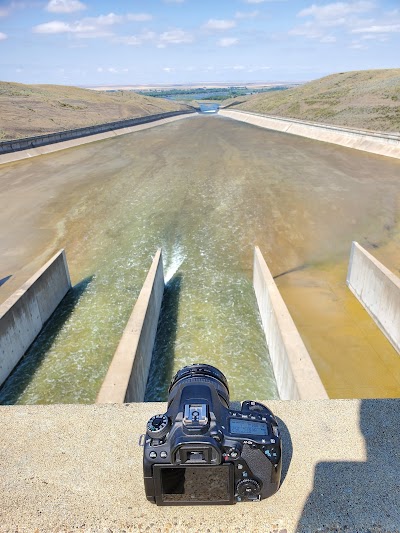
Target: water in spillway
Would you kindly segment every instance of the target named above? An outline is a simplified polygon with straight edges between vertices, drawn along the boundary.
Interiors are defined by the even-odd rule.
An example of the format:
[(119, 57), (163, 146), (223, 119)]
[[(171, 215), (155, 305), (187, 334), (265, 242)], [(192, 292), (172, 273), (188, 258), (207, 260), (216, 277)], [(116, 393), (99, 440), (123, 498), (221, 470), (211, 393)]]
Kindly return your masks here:
[(18, 278), (17, 265), (30, 264), (34, 257), (49, 256), (61, 246), (65, 247), (75, 288), (0, 393), (1, 403), (93, 402), (95, 398), (157, 248), (162, 247), (167, 281), (161, 320), (147, 394), (149, 400), (164, 399), (170, 376), (186, 363), (203, 362), (217, 366), (227, 375), (233, 399), (268, 399), (277, 395), (252, 287), (252, 257), (254, 245), (259, 245), (289, 306), (329, 394), (333, 397), (376, 397), (400, 394), (400, 359), (345, 288), (346, 267), (352, 239), (373, 248), (373, 253), (394, 271), (399, 262), (400, 161), (393, 160), (238, 123), (216, 115), (203, 115), (174, 122), (160, 127), (3, 167), (0, 187), (3, 209), (0, 213), (0, 223), (10, 231), (0, 235), (7, 247), (0, 266), (0, 279), (15, 273), (0, 289), (0, 296)]
[[(151, 377), (156, 383), (149, 397), (154, 400), (163, 398), (173, 372), (185, 365), (195, 362), (212, 363), (227, 374), (233, 398), (276, 398), (276, 390), (264, 336), (261, 329), (251, 279), (251, 258), (243, 263), (242, 248), (251, 248), (253, 239), (245, 237), (245, 218), (252, 214), (239, 211), (238, 198), (243, 186), (237, 176), (228, 174), (219, 146), (200, 153), (196, 148), (197, 132), (189, 145), (181, 136), (184, 132), (180, 126), (172, 125), (167, 130), (157, 129), (138, 136), (122, 137), (96, 153), (96, 162), (91, 157), (92, 148), (81, 150), (82, 159), (74, 171), (92, 174), (93, 184), (68, 213), (63, 236), (67, 239), (67, 253), (74, 279), (79, 282), (3, 389), (1, 395), (1, 403), (93, 402), (157, 247), (163, 248), (166, 283), (165, 303), (174, 304), (163, 310), (161, 327), (165, 329), (165, 338), (159, 335), (155, 355), (162, 352), (162, 361)], [(63, 166), (68, 160), (67, 154), (58, 154), (60, 165), (56, 172), (63, 172)], [(171, 145), (167, 137), (174, 133), (176, 145)]]

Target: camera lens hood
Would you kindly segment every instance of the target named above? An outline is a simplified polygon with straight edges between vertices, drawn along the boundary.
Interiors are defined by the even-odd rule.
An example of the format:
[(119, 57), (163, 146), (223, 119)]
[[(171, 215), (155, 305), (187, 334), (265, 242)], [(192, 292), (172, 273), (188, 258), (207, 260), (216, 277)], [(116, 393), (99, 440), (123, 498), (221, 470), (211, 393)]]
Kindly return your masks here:
[(176, 373), (172, 380), (168, 390), (169, 394), (176, 384), (181, 381), (188, 378), (205, 378), (210, 377), (215, 379), (224, 386), (229, 396), (229, 389), (227, 380), (224, 374), (219, 370), (215, 367), (207, 364), (193, 364), (184, 367)]

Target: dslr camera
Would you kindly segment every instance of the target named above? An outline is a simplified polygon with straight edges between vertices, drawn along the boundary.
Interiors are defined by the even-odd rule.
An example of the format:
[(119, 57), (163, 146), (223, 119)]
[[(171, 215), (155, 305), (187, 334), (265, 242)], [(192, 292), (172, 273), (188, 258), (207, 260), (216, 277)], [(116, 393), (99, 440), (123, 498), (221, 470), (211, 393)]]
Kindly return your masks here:
[(192, 364), (177, 372), (169, 387), (168, 408), (166, 413), (153, 416), (148, 422), (144, 443), (144, 454), (143, 463), (145, 492), (148, 500), (159, 505), (233, 504), (240, 501), (258, 501), (274, 494), (279, 488), (281, 473), (281, 439), (276, 418), (267, 407), (254, 401), (244, 401), (239, 411), (230, 408), (228, 383), (223, 373), (213, 366), (202, 364)]

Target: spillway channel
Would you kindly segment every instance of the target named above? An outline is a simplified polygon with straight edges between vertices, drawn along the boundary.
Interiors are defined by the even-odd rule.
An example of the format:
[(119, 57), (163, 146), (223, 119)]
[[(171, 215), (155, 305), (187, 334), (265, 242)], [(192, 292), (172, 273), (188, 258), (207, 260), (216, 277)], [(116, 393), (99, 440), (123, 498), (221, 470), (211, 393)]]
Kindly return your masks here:
[[(0, 271), (0, 280), (24, 265), (24, 273), (41, 257), (48, 256), (61, 246), (65, 246), (75, 289), (0, 392), (0, 403), (92, 403), (95, 398), (156, 249), (163, 247), (167, 279), (163, 329), (157, 340), (158, 373), (152, 372), (147, 400), (164, 399), (169, 378), (180, 366), (195, 362), (213, 363), (227, 374), (233, 398), (273, 398), (277, 395), (251, 283), (253, 245), (259, 245), (273, 272), (331, 397), (391, 396), (400, 393), (400, 368), (397, 355), (356, 306), (342, 288), (351, 240), (373, 246), (377, 254), (394, 271), (399, 257), (400, 162), (266, 130), (216, 116), (196, 116), (160, 127), (26, 161), (10, 164), (1, 168), (2, 201), (6, 207), (0, 221), (15, 220), (9, 232), (2, 236), (1, 249), (7, 249)], [(9, 281), (0, 288), (0, 299), (5, 293)], [(356, 361), (350, 358), (356, 341)]]

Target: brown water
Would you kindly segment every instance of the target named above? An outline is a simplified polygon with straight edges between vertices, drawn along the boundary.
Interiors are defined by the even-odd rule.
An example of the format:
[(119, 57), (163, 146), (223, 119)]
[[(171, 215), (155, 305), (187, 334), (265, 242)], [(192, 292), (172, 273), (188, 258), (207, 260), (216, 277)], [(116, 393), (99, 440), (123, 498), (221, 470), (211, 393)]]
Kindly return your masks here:
[[(93, 402), (157, 246), (165, 250), (165, 265), (168, 277), (174, 275), (167, 286), (164, 328), (156, 346), (162, 372), (150, 385), (157, 398), (165, 396), (166, 383), (173, 372), (185, 364), (202, 361), (216, 365), (227, 374), (234, 398), (271, 398), (277, 396), (251, 285), (253, 246), (258, 243), (278, 283), (331, 397), (400, 396), (400, 358), (345, 287), (345, 272), (352, 239), (373, 248), (373, 253), (397, 273), (400, 263), (399, 211), (400, 205), (400, 162), (385, 158), (262, 129), (216, 116), (191, 118), (146, 131), (7, 166), (0, 169), (2, 193), (7, 216), (0, 217), (3, 227), (10, 217), (15, 221), (5, 238), (7, 255), (0, 271), (0, 279), (10, 274), (20, 264), (27, 264), (24, 273), (60, 246), (65, 246), (74, 283), (80, 283), (43, 342), (37, 344), (3, 389), (0, 400), (6, 403)], [(22, 274), (17, 274), (0, 288), (0, 296), (10, 290)], [(32, 203), (32, 194), (38, 207), (31, 212), (25, 208)]]

